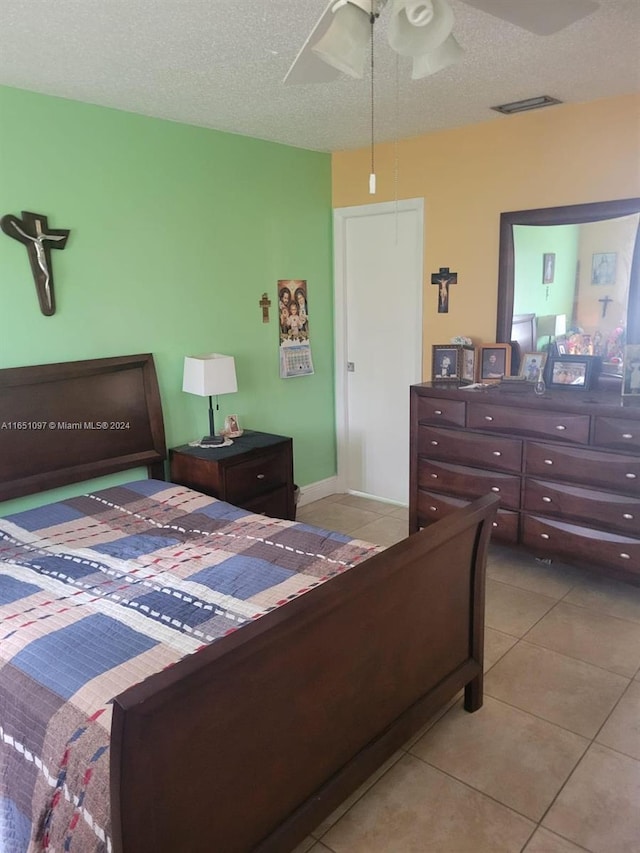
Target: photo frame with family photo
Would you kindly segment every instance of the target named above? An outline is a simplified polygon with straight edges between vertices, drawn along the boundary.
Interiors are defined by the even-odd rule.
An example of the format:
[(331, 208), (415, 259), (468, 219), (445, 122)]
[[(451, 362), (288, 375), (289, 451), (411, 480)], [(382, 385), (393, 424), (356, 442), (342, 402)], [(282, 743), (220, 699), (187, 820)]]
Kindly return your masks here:
[(544, 373), (548, 354), (545, 352), (526, 352), (522, 354), (518, 376), (529, 382), (537, 382), (541, 369)]
[(432, 345), (432, 381), (443, 382), (459, 382), (462, 368), (461, 347), (454, 345)]
[(562, 355), (548, 359), (546, 385), (551, 388), (574, 391), (585, 391), (590, 389), (593, 380), (595, 361), (593, 357), (577, 355)]

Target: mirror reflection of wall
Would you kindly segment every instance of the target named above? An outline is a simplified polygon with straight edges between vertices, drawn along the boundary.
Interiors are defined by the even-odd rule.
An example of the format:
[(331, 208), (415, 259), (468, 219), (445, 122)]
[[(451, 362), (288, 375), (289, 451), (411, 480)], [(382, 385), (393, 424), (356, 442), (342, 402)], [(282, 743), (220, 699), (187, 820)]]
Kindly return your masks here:
[[(612, 357), (615, 344), (626, 324), (630, 274), (634, 245), (640, 219), (639, 213), (619, 218), (583, 224), (548, 226), (514, 225), (514, 314), (535, 313), (538, 318), (566, 315), (567, 336), (573, 331), (591, 336), (598, 355)], [(551, 253), (555, 254), (553, 282), (544, 283), (543, 257)], [(538, 337), (538, 346), (542, 347), (549, 341), (548, 337)]]

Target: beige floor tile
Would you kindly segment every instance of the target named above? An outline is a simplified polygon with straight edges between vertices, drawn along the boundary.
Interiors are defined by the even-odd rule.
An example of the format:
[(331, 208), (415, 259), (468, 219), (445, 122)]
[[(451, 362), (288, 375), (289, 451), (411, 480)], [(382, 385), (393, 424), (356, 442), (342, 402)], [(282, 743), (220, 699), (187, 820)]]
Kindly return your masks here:
[(539, 821), (589, 745), (587, 739), (489, 697), (485, 697), (484, 706), (474, 714), (466, 714), (460, 704), (451, 709), (425, 736), (412, 747), (411, 753), (535, 821)]
[(640, 682), (632, 681), (616, 707), (595, 739), (600, 743), (634, 758), (640, 761)]
[(584, 847), (579, 847), (542, 827), (539, 827), (536, 831), (527, 845), (524, 849), (523, 853), (583, 853)]
[(407, 754), (323, 837), (322, 841), (337, 853), (450, 853), (519, 853), (535, 827), (531, 822), (487, 797)]
[(305, 839), (298, 845), (294, 849), (291, 853), (308, 853), (318, 841), (310, 836)]
[(332, 853), (332, 851), (321, 842), (317, 842), (311, 849), (309, 853)]
[(297, 515), (297, 519), (313, 525), (351, 535), (352, 531), (380, 518), (376, 513), (345, 505), (339, 502), (317, 502), (301, 509)]
[(326, 818), (311, 834), (316, 839), (321, 838), (379, 779), (405, 754), (404, 750), (398, 750), (385, 762), (349, 797)]
[(370, 511), (383, 515), (388, 515), (399, 508), (397, 504), (388, 503), (367, 497), (357, 495), (343, 494), (336, 501), (342, 505)]
[(414, 744), (423, 737), (424, 734), (428, 731), (455, 705), (463, 700), (465, 690), (461, 690), (433, 714), (429, 720), (420, 728), (418, 732), (409, 739), (402, 747), (404, 751), (409, 751)]
[(487, 577), (524, 589), (557, 599), (566, 595), (583, 575), (578, 569), (559, 563), (548, 565), (539, 562), (530, 554), (521, 549), (491, 544), (487, 565)]
[(556, 599), (525, 590), (503, 583), (488, 579), (486, 587), (486, 613), (485, 620), (487, 626), (517, 637), (521, 637), (542, 617), (557, 603)]
[(517, 638), (485, 626), (484, 668), (485, 673), (517, 642)]
[(390, 546), (406, 538), (408, 534), (407, 526), (404, 521), (388, 516), (381, 516), (361, 527), (359, 527), (351, 531), (350, 535), (363, 540), (384, 546)]
[(542, 646), (632, 678), (640, 665), (640, 624), (584, 608), (570, 605), (560, 602), (525, 635), (527, 642)]
[(629, 684), (629, 679), (549, 650), (520, 641), (486, 674), (484, 687), (487, 694), (585, 737), (593, 738)]
[(640, 843), (640, 762), (594, 743), (588, 751), (558, 797), (543, 822), (544, 826), (552, 830), (595, 853), (639, 853)]
[(564, 602), (593, 609), (614, 616), (634, 621), (640, 622), (640, 587), (603, 577), (592, 575), (586, 575), (581, 581), (577, 583), (567, 596)]
[(396, 507), (389, 515), (394, 518), (398, 518), (404, 521), (408, 526), (409, 516), (409, 512), (408, 507)]

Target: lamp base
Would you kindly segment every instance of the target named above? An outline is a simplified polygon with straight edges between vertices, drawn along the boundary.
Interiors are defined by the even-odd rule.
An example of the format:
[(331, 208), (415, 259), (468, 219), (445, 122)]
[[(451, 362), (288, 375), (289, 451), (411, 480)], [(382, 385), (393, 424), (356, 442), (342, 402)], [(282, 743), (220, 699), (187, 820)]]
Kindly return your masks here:
[(206, 436), (201, 439), (200, 444), (204, 446), (214, 446), (224, 444), (225, 441), (225, 437), (220, 435), (209, 435), (211, 436)]

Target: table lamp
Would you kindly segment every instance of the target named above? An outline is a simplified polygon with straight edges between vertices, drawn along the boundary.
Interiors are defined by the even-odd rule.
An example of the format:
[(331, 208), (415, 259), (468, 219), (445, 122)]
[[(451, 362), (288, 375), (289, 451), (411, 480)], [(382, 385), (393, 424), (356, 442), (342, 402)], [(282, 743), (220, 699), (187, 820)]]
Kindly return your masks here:
[(237, 383), (234, 358), (229, 356), (216, 353), (184, 357), (183, 391), (190, 393), (209, 397), (209, 435), (202, 438), (200, 444), (214, 446), (224, 443), (224, 437), (215, 435), (213, 406), (212, 397), (237, 391)]

